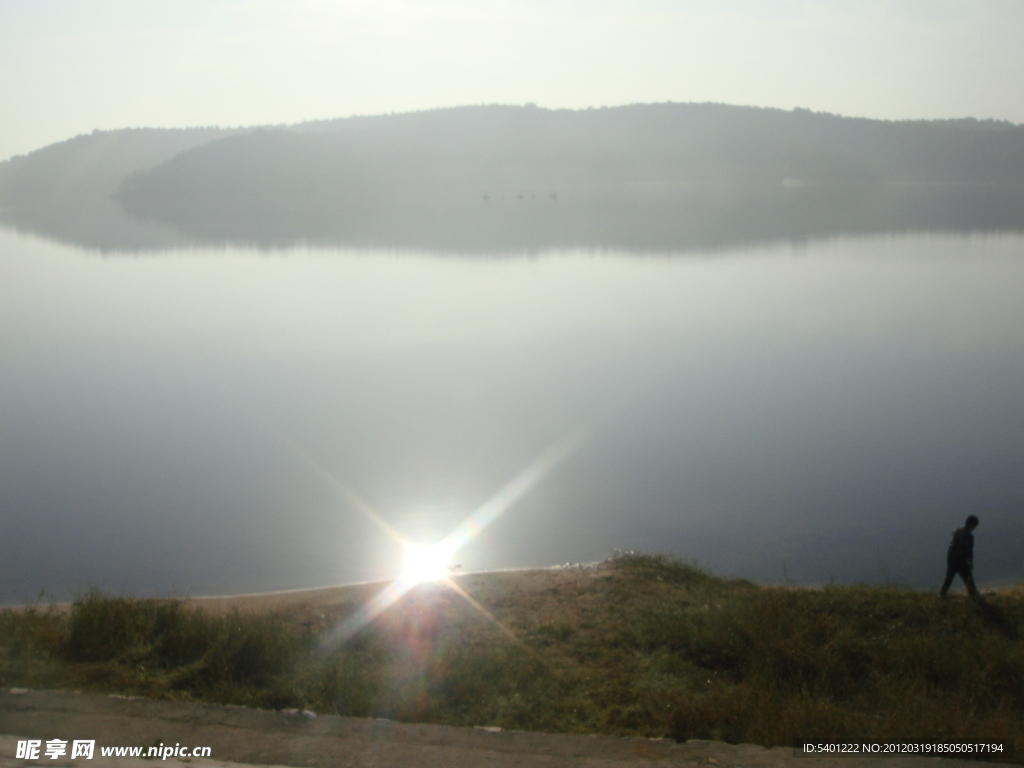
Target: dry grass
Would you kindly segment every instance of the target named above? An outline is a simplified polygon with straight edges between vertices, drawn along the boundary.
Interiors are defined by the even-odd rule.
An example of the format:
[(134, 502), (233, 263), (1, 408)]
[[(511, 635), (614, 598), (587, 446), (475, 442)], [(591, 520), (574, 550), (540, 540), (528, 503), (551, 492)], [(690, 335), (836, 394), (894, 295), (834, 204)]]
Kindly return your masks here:
[(369, 595), (369, 587), (337, 592), (330, 599), (279, 601), (272, 612), (257, 613), (222, 604), (212, 612), (178, 601), (148, 601), (88, 596), (66, 613), (38, 609), (0, 612), (0, 684), (73, 688), (274, 707), (297, 706), (348, 715), (561, 732), (595, 732), (750, 742), (773, 746), (825, 740), (1016, 739), (1024, 737), (1024, 645), (1018, 633), (1024, 619), (1024, 591), (1002, 591), (982, 607), (958, 597), (942, 602), (933, 594), (877, 587), (779, 588), (716, 578), (669, 558), (629, 554), (592, 567), (462, 576), (457, 583), (481, 605), (483, 613), (446, 587), (423, 584), (342, 647), (326, 655), (317, 652), (319, 638)]

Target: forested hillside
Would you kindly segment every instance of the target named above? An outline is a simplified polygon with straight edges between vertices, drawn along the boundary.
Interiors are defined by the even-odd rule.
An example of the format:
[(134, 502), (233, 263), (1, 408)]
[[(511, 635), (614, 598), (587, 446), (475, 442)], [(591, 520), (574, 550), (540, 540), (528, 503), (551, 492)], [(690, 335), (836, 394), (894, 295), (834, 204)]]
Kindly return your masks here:
[(0, 165), (0, 205), (20, 211), (23, 222), (29, 209), (82, 209), (112, 196), (130, 217), (191, 241), (284, 246), (297, 242), (486, 251), (572, 247), (603, 247), (661, 251), (784, 238), (915, 229), (964, 230), (1020, 229), (1024, 224), (1024, 126), (990, 121), (877, 121), (817, 113), (709, 104), (655, 104), (573, 111), (509, 106), (462, 107), (407, 114), (361, 117), (231, 133), (208, 129), (188, 131), (123, 131), (88, 135)]

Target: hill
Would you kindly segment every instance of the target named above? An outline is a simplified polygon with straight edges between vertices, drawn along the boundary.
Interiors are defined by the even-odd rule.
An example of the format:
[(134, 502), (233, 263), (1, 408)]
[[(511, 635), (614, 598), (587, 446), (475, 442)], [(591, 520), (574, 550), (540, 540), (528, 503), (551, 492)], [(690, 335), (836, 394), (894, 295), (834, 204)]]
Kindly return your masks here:
[[(0, 204), (23, 212), (38, 206), (40, 188), (48, 189), (47, 206), (57, 199), (52, 181), (88, 157), (99, 184), (73, 192), (76, 201), (113, 197), (135, 222), (149, 222), (194, 243), (245, 243), (271, 248), (299, 243), (494, 252), (576, 247), (668, 251), (780, 239), (908, 230), (970, 231), (1024, 228), (1024, 127), (1007, 123), (970, 120), (890, 122), (817, 113), (709, 104), (649, 104), (575, 111), (506, 106), (463, 107), (395, 115), (360, 117), (230, 133), (193, 131), (181, 134), (178, 149), (141, 161), (125, 149), (113, 160), (81, 145), (46, 149), (0, 165)], [(114, 148), (140, 142), (140, 135), (122, 131), (92, 138)]]
[(0, 221), (18, 230), (32, 232), (84, 247), (138, 249), (181, 244), (187, 240), (183, 235), (127, 217), (112, 197), (128, 175), (163, 163), (182, 152), (234, 132), (216, 128), (188, 129), (128, 129), (112, 131), (96, 131), (42, 148), (26, 155), (16, 156), (0, 163)]

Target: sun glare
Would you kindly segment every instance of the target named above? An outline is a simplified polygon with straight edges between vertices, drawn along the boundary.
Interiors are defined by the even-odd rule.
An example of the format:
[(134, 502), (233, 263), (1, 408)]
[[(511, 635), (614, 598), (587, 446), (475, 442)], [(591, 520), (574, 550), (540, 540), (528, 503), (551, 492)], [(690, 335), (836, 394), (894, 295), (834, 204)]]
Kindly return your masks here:
[(446, 542), (431, 545), (413, 544), (406, 544), (403, 567), (399, 579), (407, 584), (412, 585), (424, 582), (441, 580), (448, 576), (450, 560), (453, 554), (452, 547)]
[(383, 519), (345, 486), (337, 481), (296, 446), (292, 445), (293, 449), (355, 507), (404, 547), (404, 562), (400, 574), (374, 597), (329, 632), (321, 642), (321, 650), (326, 651), (337, 647), (370, 623), (376, 617), (418, 584), (426, 582), (442, 582), (493, 621), (498, 622), (450, 577), (451, 560), (458, 551), (538, 484), (558, 464), (570, 456), (582, 443), (585, 433), (573, 433), (552, 445), (471, 514), (443, 541), (430, 545), (409, 543)]

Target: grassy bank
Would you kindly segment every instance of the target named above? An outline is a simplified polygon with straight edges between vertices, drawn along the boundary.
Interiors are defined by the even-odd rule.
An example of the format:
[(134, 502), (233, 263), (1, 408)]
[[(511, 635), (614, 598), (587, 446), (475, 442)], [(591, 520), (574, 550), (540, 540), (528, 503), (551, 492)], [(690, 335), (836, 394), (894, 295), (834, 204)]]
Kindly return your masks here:
[(780, 745), (826, 740), (887, 741), (1012, 739), (1024, 743), (1024, 590), (1009, 590), (990, 597), (985, 608), (957, 596), (942, 602), (933, 594), (877, 587), (778, 588), (716, 578), (668, 558), (625, 554), (594, 567), (553, 571), (468, 575), (457, 580), (479, 607), (442, 586), (421, 585), (340, 648), (321, 653), (318, 640), (358, 605), (356, 596), (324, 608), (299, 605), (272, 613), (211, 613), (174, 601), (151, 601), (89, 596), (64, 613), (42, 609), (0, 612), (0, 685), (77, 689), (278, 708), (303, 706), (321, 712), (465, 725), (498, 725), (504, 728), (702, 738)]

